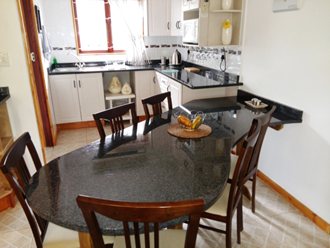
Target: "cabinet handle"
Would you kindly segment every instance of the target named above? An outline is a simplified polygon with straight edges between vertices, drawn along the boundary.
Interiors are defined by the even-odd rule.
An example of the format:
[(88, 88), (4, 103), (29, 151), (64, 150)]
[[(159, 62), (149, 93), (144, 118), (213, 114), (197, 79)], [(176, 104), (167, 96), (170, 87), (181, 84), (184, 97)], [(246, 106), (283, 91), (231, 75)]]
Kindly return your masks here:
[(81, 87), (81, 82), (82, 81), (78, 80), (79, 86), (80, 89)]
[(181, 21), (177, 21), (177, 29), (181, 29)]
[(167, 86), (167, 91), (170, 91), (170, 85)]
[(76, 82), (77, 81), (73, 80), (73, 85), (75, 89), (76, 87)]
[(167, 22), (167, 29), (170, 30), (170, 22)]
[(153, 79), (153, 83), (156, 84), (156, 79), (154, 75)]

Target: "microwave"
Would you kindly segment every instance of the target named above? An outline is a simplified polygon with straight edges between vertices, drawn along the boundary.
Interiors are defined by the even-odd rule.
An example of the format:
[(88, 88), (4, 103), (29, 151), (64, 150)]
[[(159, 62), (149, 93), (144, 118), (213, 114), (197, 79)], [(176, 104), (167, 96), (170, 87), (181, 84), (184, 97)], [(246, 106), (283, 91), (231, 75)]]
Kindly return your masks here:
[(198, 19), (189, 19), (191, 20), (187, 20), (183, 21), (183, 37), (182, 39), (183, 43), (197, 45), (198, 43), (198, 23), (199, 25)]

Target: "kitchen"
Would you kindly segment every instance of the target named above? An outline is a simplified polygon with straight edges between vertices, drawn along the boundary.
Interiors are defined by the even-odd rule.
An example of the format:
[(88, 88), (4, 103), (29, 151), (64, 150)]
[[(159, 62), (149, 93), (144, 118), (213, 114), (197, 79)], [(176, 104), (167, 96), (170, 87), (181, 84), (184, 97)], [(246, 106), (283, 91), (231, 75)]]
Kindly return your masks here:
[[(279, 132), (269, 129), (262, 153), (259, 169), (296, 198), (327, 223), (330, 222), (328, 209), (330, 198), (328, 177), (329, 173), (329, 133), (327, 129), (329, 122), (329, 117), (325, 115), (329, 102), (326, 93), (329, 88), (326, 80), (330, 77), (327, 68), (329, 64), (329, 32), (325, 32), (329, 18), (325, 10), (329, 8), (329, 3), (320, 0), (312, 2), (303, 1), (299, 10), (294, 11), (274, 13), (272, 9), (273, 1), (247, 1), (244, 22), (244, 36), (242, 40), (242, 47), (240, 79), (243, 84), (242, 89), (273, 100), (304, 110), (304, 123), (287, 125)], [(7, 34), (1, 37), (0, 51), (9, 53), (10, 60), (10, 66), (0, 66), (0, 86), (9, 86), (11, 95), (8, 105), (14, 137), (18, 136), (25, 131), (29, 131), (41, 156), (41, 145), (28, 74), (17, 6), (14, 1), (1, 1), (1, 34)], [(315, 147), (317, 152), (311, 152), (311, 147)], [(58, 21), (62, 20), (59, 13)], [(309, 179), (312, 174), (313, 178)]]

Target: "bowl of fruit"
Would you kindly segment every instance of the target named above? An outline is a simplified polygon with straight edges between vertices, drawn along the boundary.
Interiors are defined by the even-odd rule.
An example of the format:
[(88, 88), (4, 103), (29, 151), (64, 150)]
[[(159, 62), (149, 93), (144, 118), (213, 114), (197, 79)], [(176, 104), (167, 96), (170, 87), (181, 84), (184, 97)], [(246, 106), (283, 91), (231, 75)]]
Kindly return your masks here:
[(195, 112), (197, 111), (191, 111), (190, 114), (186, 113), (187, 112), (182, 112), (177, 115), (177, 120), (180, 126), (186, 130), (189, 131), (194, 131), (198, 129), (203, 123), (204, 122), (205, 114), (201, 111)]

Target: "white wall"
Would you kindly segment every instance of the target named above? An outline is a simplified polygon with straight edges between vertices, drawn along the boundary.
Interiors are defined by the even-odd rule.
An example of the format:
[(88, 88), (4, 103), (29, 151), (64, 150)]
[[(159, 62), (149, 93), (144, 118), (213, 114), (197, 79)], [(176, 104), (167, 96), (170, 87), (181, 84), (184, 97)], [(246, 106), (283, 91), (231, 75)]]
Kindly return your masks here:
[(10, 66), (6, 67), (0, 67), (0, 86), (8, 86), (10, 91), (11, 97), (7, 102), (7, 106), (10, 118), (14, 138), (16, 138), (24, 132), (29, 131), (33, 141), (39, 154), (40, 158), (42, 158), (40, 138), (38, 130), (32, 95), (31, 90), (23, 40), (18, 11), (17, 2), (13, 0), (0, 0), (0, 32), (1, 36), (0, 41), (0, 52), (8, 52), (10, 60)]
[(265, 144), (262, 151), (260, 165), (260, 170), (280, 185), (318, 215), (330, 223), (330, 117), (329, 113), (330, 101), (329, 93), (330, 89), (330, 17), (329, 13), (330, 1), (324, 0), (303, 1), (301, 9), (297, 11), (272, 13), (272, 0), (254, 0), (247, 3), (247, 13), (245, 27), (245, 42), (243, 47), (242, 70), (244, 89), (257, 94), (295, 107), (304, 111), (303, 123), (286, 125), (280, 132), (270, 130), (266, 137)]

